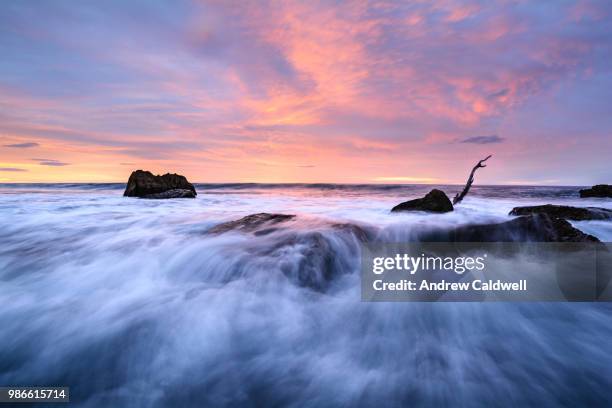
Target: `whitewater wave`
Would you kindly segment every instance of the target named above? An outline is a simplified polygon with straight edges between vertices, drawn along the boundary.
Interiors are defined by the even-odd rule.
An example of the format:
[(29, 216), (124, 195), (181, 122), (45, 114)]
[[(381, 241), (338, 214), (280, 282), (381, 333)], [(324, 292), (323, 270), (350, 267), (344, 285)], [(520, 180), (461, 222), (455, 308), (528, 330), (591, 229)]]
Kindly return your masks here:
[[(517, 201), (512, 192), (500, 198), (472, 196), (455, 212), (438, 216), (388, 214), (396, 198), (360, 191), (330, 194), (313, 188), (310, 192), (262, 189), (250, 195), (210, 194), (191, 200), (148, 201), (121, 197), (120, 187), (43, 186), (11, 194), (0, 191), (0, 215), (0, 383), (7, 385), (70, 385), (72, 405), (87, 407), (114, 406), (160, 407), (165, 406), (369, 406), (383, 402), (385, 406), (453, 406), (610, 405), (612, 309), (609, 304), (360, 303), (359, 256), (360, 231), (405, 241), (421, 230), (511, 219), (507, 213)], [(299, 216), (267, 234), (231, 232), (208, 234), (215, 225), (263, 210)], [(607, 223), (582, 222), (581, 228), (602, 238), (607, 234)], [(558, 194), (536, 200), (523, 197), (526, 203), (579, 200)]]

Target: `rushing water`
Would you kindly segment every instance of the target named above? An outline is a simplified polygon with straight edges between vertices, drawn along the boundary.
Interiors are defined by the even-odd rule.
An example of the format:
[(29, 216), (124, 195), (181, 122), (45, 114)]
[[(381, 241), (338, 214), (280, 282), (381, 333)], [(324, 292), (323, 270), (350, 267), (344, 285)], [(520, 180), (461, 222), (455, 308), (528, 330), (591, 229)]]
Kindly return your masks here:
[[(389, 214), (389, 209), (400, 201), (425, 194), (431, 186), (263, 185), (243, 184), (199, 185), (197, 199), (144, 200), (121, 197), (123, 185), (0, 185), (0, 385), (70, 385), (72, 405), (89, 407), (292, 406), (580, 406), (612, 405), (612, 308), (609, 304), (515, 303), (360, 303), (357, 244), (350, 230), (329, 228), (334, 222), (376, 226), (395, 239), (409, 238), (415, 230), (506, 220), (512, 206), (551, 203), (612, 207), (610, 200), (578, 198), (576, 187), (475, 187), (455, 212), (441, 215)], [(280, 246), (275, 234), (260, 236), (237, 233), (206, 235), (206, 230), (219, 223), (262, 211), (298, 215), (288, 226), (291, 236)], [(574, 222), (575, 226), (605, 241), (612, 241), (612, 222)], [(298, 284), (302, 279), (321, 284), (324, 264), (338, 275), (323, 291)], [(334, 255), (321, 260), (307, 248), (314, 236)], [(441, 186), (451, 196), (461, 187)]]

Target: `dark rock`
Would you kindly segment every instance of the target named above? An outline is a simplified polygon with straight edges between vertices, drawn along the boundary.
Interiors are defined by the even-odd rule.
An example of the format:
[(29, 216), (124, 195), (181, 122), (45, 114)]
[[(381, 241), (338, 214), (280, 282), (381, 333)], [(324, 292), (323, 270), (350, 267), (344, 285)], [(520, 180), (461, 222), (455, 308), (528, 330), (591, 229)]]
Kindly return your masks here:
[[(268, 248), (263, 250), (260, 254), (283, 260), (279, 264), (282, 273), (291, 281), (300, 286), (308, 287), (317, 291), (324, 291), (337, 273), (341, 273), (344, 269), (335, 264), (344, 262), (344, 260), (336, 257), (332, 242), (323, 233), (315, 232), (298, 233), (292, 232), (283, 236)], [(289, 261), (285, 261), (287, 252), (293, 255)]]
[(390, 212), (409, 211), (422, 211), (442, 213), (453, 211), (453, 206), (447, 195), (442, 190), (434, 189), (422, 198), (412, 200), (404, 202), (394, 207)]
[(510, 221), (495, 224), (473, 225), (458, 227), (447, 232), (444, 237), (438, 236), (436, 240), (446, 239), (450, 242), (600, 242), (596, 237), (586, 234), (572, 226), (568, 221), (558, 218), (552, 218), (545, 214), (535, 214), (526, 216), (522, 216)]
[(195, 195), (193, 191), (185, 189), (173, 189), (161, 193), (149, 194), (142, 197), (148, 199), (157, 199), (178, 198), (195, 198)]
[[(226, 222), (215, 226), (206, 232), (213, 234), (217, 234), (231, 231), (254, 232), (258, 235), (266, 235), (277, 229), (274, 229), (269, 228), (275, 225), (295, 218), (295, 215), (262, 213), (249, 215), (237, 220)], [(263, 227), (267, 227), (264, 229), (260, 229)]]
[(596, 185), (588, 189), (584, 189), (580, 190), (580, 197), (584, 198), (591, 197), (603, 197), (612, 198), (612, 185), (600, 184), (601, 185)]
[(516, 207), (508, 214), (511, 215), (520, 216), (534, 214), (546, 214), (552, 218), (560, 218), (579, 221), (586, 220), (599, 220), (612, 219), (612, 210), (594, 207), (588, 207), (584, 208), (567, 206), (553, 205), (547, 204), (549, 205), (532, 206)]
[(193, 185), (187, 181), (185, 177), (181, 175), (168, 173), (163, 175), (153, 175), (150, 171), (136, 170), (130, 176), (123, 196), (155, 199), (176, 198), (194, 198), (197, 194)]
[(374, 237), (375, 233), (373, 229), (360, 226), (355, 224), (349, 223), (336, 223), (331, 225), (331, 229), (332, 228), (336, 230), (348, 232), (354, 236), (359, 242), (366, 242), (370, 240)]
[(326, 292), (337, 278), (352, 273), (358, 268), (360, 257), (360, 248), (354, 237), (353, 232), (347, 229), (335, 229), (335, 231), (285, 231), (270, 239), (269, 245), (259, 246), (249, 259), (251, 263), (255, 259), (262, 259), (273, 260), (285, 277), (296, 285), (308, 288), (318, 292)]
[[(206, 232), (210, 234), (219, 234), (231, 231), (250, 233), (261, 238), (261, 240), (252, 240), (244, 247), (247, 253), (240, 261), (250, 264), (248, 269), (270, 269), (277, 268), (290, 281), (296, 285), (308, 288), (318, 292), (326, 292), (334, 280), (340, 276), (351, 273), (358, 267), (359, 257), (359, 243), (371, 238), (374, 232), (358, 225), (347, 223), (339, 223), (316, 226), (321, 230), (303, 230), (299, 228), (283, 228), (282, 223), (295, 219), (295, 215), (261, 213), (249, 215), (240, 219), (219, 224)], [(238, 270), (243, 270), (241, 266)]]

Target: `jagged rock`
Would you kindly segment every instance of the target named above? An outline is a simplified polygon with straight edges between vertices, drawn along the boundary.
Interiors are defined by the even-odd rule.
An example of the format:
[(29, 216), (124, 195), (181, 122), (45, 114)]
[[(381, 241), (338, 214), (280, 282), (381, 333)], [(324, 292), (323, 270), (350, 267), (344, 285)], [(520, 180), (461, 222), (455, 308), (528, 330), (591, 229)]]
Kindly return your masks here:
[(601, 185), (596, 185), (588, 189), (584, 189), (580, 190), (580, 197), (584, 198), (591, 197), (603, 197), (612, 198), (612, 185), (600, 184)]
[(586, 234), (575, 228), (566, 220), (559, 218), (552, 218), (546, 214), (534, 214), (526, 216), (522, 216), (510, 221), (495, 224), (469, 225), (456, 228), (436, 237), (438, 241), (446, 239), (450, 242), (601, 242), (596, 237)]
[(412, 200), (404, 202), (392, 208), (391, 212), (410, 211), (421, 211), (443, 213), (453, 211), (453, 206), (447, 195), (443, 191), (436, 189), (432, 189), (427, 195), (422, 198)]
[(553, 205), (547, 205), (516, 207), (508, 214), (518, 216), (534, 214), (546, 214), (553, 218), (560, 218), (579, 221), (586, 220), (599, 220), (612, 219), (612, 210), (595, 207), (588, 207), (584, 208), (567, 206)]
[[(276, 228), (271, 229), (272, 226), (295, 218), (295, 215), (262, 213), (252, 214), (236, 220), (223, 223), (215, 226), (206, 232), (213, 234), (217, 234), (231, 231), (254, 232), (258, 235), (265, 235), (268, 233), (273, 232)], [(261, 227), (267, 227), (264, 229)]]
[(180, 198), (194, 198), (197, 194), (193, 185), (182, 175), (168, 173), (163, 175), (153, 175), (150, 171), (136, 170), (130, 176), (123, 196), (153, 199)]

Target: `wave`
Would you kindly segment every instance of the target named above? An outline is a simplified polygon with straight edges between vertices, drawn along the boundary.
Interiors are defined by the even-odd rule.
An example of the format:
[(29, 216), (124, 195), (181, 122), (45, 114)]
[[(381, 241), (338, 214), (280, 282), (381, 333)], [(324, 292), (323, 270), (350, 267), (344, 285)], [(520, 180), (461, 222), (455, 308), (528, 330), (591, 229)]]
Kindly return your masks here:
[[(610, 405), (609, 381), (612, 359), (606, 347), (612, 339), (612, 307), (607, 304), (474, 304), (360, 303), (359, 250), (364, 234), (379, 239), (405, 241), (432, 230), (446, 229), (472, 222), (504, 220), (517, 197), (490, 199), (470, 195), (456, 212), (437, 216), (388, 214), (397, 197), (371, 199), (362, 191), (360, 200), (337, 192), (331, 195), (289, 194), (283, 189), (247, 197), (222, 193), (192, 200), (148, 201), (121, 197), (122, 184), (85, 187), (72, 184), (38, 193), (0, 194), (0, 327), (0, 383), (15, 385), (69, 385), (73, 405), (84, 407), (115, 406), (154, 407), (181, 406), (373, 406), (457, 406)], [(209, 233), (217, 225), (264, 209), (299, 215), (275, 230), (263, 229), (257, 233)], [(600, 232), (600, 224), (584, 222)]]

